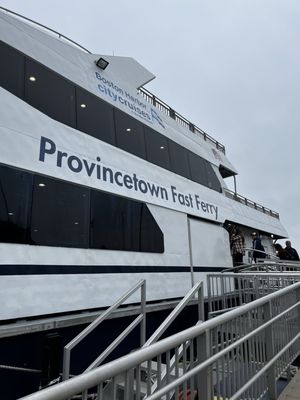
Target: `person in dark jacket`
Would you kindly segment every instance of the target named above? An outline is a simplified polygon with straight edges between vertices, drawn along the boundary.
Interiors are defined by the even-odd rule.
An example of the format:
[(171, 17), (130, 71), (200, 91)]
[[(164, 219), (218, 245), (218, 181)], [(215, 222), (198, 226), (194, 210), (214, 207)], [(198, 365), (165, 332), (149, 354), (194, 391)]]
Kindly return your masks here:
[(253, 259), (256, 264), (256, 259), (264, 258), (266, 257), (265, 250), (261, 242), (261, 240), (256, 233), (257, 232), (253, 232), (251, 236), (252, 236), (252, 241), (253, 255)]
[(274, 245), (278, 258), (279, 256), (280, 260), (291, 260), (291, 257), (289, 253), (284, 249), (283, 248), (279, 243), (277, 243)]
[(286, 246), (284, 250), (288, 252), (290, 256), (291, 261), (300, 261), (299, 256), (296, 250), (297, 249), (292, 248), (291, 243), (291, 241), (287, 241), (285, 242)]

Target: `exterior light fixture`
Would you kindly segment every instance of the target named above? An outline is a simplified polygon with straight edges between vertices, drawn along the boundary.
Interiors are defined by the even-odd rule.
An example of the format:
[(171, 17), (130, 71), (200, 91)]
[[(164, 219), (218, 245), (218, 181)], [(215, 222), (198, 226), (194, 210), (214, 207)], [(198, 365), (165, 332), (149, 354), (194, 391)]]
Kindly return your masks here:
[(29, 79), (30, 81), (35, 82), (36, 81), (36, 77), (32, 76), (30, 76)]
[(39, 183), (38, 186), (41, 187), (45, 187), (47, 185), (43, 183)]
[(131, 132), (131, 128), (127, 128), (126, 131), (127, 132)]
[(164, 148), (164, 146), (160, 146), (160, 149), (163, 150)]
[(100, 58), (96, 61), (96, 64), (100, 69), (105, 70), (109, 64), (109, 62), (104, 59), (102, 57)]
[(82, 108), (86, 108), (87, 107), (86, 104), (82, 103), (84, 104), (80, 104), (81, 109)]

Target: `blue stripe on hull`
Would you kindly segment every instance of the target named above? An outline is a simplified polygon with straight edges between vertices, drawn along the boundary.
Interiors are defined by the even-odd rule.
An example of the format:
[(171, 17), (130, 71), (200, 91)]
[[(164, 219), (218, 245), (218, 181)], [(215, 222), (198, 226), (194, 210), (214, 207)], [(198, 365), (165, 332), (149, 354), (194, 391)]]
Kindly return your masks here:
[[(33, 275), (56, 274), (99, 274), (132, 273), (174, 273), (185, 272), (190, 273), (190, 266), (137, 266), (115, 265), (114, 266), (108, 265), (101, 265), (99, 266), (91, 265), (21, 265), (0, 265), (0, 275)], [(194, 272), (219, 272), (225, 268), (218, 267), (193, 267)]]

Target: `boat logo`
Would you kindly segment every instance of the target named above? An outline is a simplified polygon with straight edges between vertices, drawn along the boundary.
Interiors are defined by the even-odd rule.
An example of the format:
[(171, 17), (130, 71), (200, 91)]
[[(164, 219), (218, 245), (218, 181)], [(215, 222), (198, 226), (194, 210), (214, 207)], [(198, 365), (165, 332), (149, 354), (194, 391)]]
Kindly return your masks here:
[(145, 103), (137, 96), (132, 94), (128, 91), (122, 88), (113, 82), (109, 80), (103, 76), (98, 72), (96, 72), (95, 75), (98, 82), (97, 87), (101, 94), (108, 98), (112, 101), (118, 104), (123, 108), (125, 108), (140, 118), (146, 120), (149, 124), (158, 123), (165, 130), (165, 126), (162, 119), (158, 114), (153, 108), (149, 109)]
[(152, 119), (157, 121), (161, 127), (165, 129), (165, 126), (164, 126), (162, 118), (161, 118), (153, 108), (151, 108), (151, 113)]

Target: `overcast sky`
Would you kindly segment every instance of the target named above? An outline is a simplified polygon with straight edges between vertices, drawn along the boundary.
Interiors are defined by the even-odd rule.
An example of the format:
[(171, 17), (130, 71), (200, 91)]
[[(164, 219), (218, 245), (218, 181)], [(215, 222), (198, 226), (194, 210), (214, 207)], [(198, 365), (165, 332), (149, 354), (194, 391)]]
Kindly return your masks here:
[[(56, 30), (76, 41), (94, 53), (127, 56), (134, 58), (156, 75), (156, 79), (146, 87), (173, 108), (226, 146), (226, 154), (238, 171), (237, 188), (239, 193), (279, 213), (283, 224), (289, 233), (294, 246), (300, 251), (300, 193), (298, 179), (300, 160), (299, 146), (300, 140), (298, 133), (300, 126), (300, 53), (299, 49), (300, 31), (300, 0), (153, 0), (148, 2), (140, 0), (80, 0), (0, 0), (0, 5), (31, 18)], [(234, 181), (229, 177), (229, 186)]]

